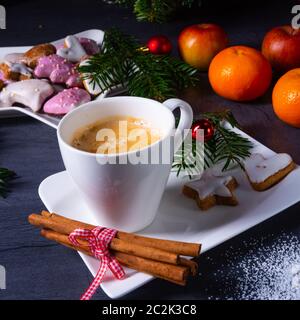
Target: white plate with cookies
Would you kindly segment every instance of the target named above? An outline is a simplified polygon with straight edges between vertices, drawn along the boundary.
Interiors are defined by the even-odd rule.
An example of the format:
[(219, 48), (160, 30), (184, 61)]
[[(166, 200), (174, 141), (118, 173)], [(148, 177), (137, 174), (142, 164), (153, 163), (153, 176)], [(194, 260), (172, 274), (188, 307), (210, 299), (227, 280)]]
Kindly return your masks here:
[[(214, 199), (208, 203), (200, 202), (183, 194), (183, 186), (189, 182), (188, 178), (177, 177), (174, 172), (170, 176), (156, 218), (150, 226), (143, 230), (139, 234), (157, 238), (191, 242), (202, 243), (202, 253), (237, 235), (288, 208), (300, 200), (300, 169), (292, 161), (288, 155), (279, 155), (239, 130), (233, 130), (252, 141), (254, 145), (252, 155), (246, 164), (246, 172), (238, 168), (225, 173), (225, 179), (213, 180), (213, 186), (210, 191)], [(72, 219), (94, 224), (93, 217), (65, 170), (46, 178), (39, 187), (39, 194), (49, 212), (56, 212)], [(112, 298), (119, 298), (150, 281), (153, 277), (143, 273), (126, 269), (127, 277), (123, 280), (116, 280), (109, 272), (101, 286), (105, 293)], [(99, 261), (89, 256), (80, 253), (81, 257), (89, 270), (95, 276), (99, 267)], [(207, 192), (208, 181), (203, 189), (196, 182), (196, 189), (200, 189), (199, 194)], [(220, 176), (219, 168), (213, 168), (210, 173), (216, 176)], [(223, 204), (222, 196), (233, 197)], [(201, 205), (206, 210), (200, 210)], [(227, 191), (226, 186), (231, 187)]]
[[(27, 115), (55, 128), (56, 128), (63, 115), (57, 115), (45, 112), (42, 109), (43, 106), (39, 106), (39, 110), (34, 110), (28, 106), (12, 105), (13, 99), (6, 99), (4, 104), (0, 103), (0, 118), (14, 117), (22, 115)], [(20, 85), (19, 80), (28, 80), (26, 77), (27, 70), (26, 69), (31, 67), (30, 62), (24, 66), (23, 63), (25, 63), (21, 58), (23, 54), (40, 45), (34, 46), (4, 47), (0, 47), (0, 63), (6, 62), (8, 64), (11, 62), (6, 59), (13, 59), (13, 62), (21, 62), (21, 71), (20, 69), (20, 65), (14, 65), (15, 69), (17, 75), (21, 75), (21, 77), (17, 79), (13, 79), (16, 86)], [(101, 30), (95, 29), (91, 29), (71, 35), (72, 38), (74, 36), (78, 39), (88, 39), (92, 41), (100, 47), (105, 33)], [(95, 95), (91, 95), (91, 99), (101, 99), (108, 95), (111, 96), (118, 94), (123, 90), (121, 88), (116, 88), (110, 91)], [(51, 45), (58, 47), (64, 43), (67, 39), (67, 37), (51, 42)], [(28, 97), (35, 93), (27, 89), (18, 88), (19, 91), (26, 89)], [(54, 91), (48, 95), (50, 98), (58, 92)], [(60, 90), (67, 88), (64, 83), (61, 86)], [(42, 89), (40, 88), (33, 88), (35, 91)], [(58, 90), (59, 85), (56, 86), (55, 90)], [(50, 81), (50, 85), (55, 85)], [(24, 74), (25, 79), (21, 78)], [(87, 102), (83, 100), (82, 103)], [(18, 61), (19, 57), (21, 61)], [(9, 82), (6, 86), (8, 86)]]

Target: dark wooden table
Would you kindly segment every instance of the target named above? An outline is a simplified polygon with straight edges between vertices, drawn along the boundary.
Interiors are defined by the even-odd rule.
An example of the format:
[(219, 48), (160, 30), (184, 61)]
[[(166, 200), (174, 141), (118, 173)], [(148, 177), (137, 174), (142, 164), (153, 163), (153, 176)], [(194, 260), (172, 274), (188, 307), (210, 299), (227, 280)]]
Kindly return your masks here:
[[(0, 199), (0, 265), (5, 266), (7, 273), (7, 290), (0, 290), (0, 299), (77, 299), (92, 279), (89, 272), (77, 254), (72, 251), (42, 239), (26, 220), (28, 213), (41, 211), (44, 207), (37, 194), (39, 183), (48, 176), (64, 169), (57, 145), (55, 130), (35, 120), (25, 117), (0, 120), (0, 165), (15, 170), (19, 177), (12, 184), (12, 193), (4, 200)], [(268, 1), (264, 2), (230, 1), (221, 6), (215, 1), (204, 1), (204, 7), (191, 15), (184, 12), (172, 22), (160, 25), (136, 22), (130, 10), (104, 4), (100, 1), (73, 1), (68, 4), (55, 0), (49, 2), (27, 0), (7, 2), (7, 30), (0, 30), (0, 46), (30, 45), (57, 39), (73, 33), (92, 28), (104, 29), (115, 26), (135, 35), (144, 41), (154, 34), (163, 33), (170, 37), (175, 47), (178, 34), (183, 27), (198, 22), (214, 22), (223, 26), (228, 33), (232, 44), (250, 45), (259, 48), (264, 33), (273, 26), (290, 23), (292, 5), (298, 1)], [(244, 245), (250, 238), (259, 240), (267, 236), (269, 244), (275, 242), (284, 232), (300, 238), (299, 203), (267, 221), (236, 237), (201, 256), (200, 261), (201, 276), (190, 282), (185, 288), (155, 280), (126, 296), (125, 299), (207, 299), (226, 298), (224, 291), (225, 283), (217, 273), (221, 266), (224, 273), (229, 272), (232, 267), (224, 258), (226, 251), (237, 252), (242, 260), (244, 255), (249, 254), (249, 246)], [(230, 107), (245, 131), (270, 148), (278, 152), (287, 152), (300, 164), (300, 131), (284, 124), (275, 117), (271, 104), (270, 92), (257, 101), (249, 103), (235, 103), (222, 99), (213, 93), (207, 80), (207, 75), (203, 73), (199, 86), (181, 93), (181, 97), (191, 103), (196, 114), (206, 111), (213, 111)], [(99, 289), (94, 299), (107, 299), (106, 295)]]

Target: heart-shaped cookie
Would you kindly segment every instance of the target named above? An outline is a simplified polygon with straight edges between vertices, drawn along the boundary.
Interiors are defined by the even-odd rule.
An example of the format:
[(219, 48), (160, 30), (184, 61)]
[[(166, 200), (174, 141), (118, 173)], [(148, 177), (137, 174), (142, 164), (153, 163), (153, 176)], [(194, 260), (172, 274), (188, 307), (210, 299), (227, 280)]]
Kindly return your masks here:
[(80, 61), (83, 56), (88, 55), (79, 41), (75, 36), (71, 35), (65, 38), (65, 47), (61, 48), (57, 50), (57, 55), (58, 55), (71, 62), (76, 63)]
[(273, 157), (265, 158), (262, 154), (256, 153), (250, 156), (245, 162), (245, 169), (249, 180), (253, 188), (258, 191), (263, 191), (271, 187), (277, 183), (285, 177), (289, 173), (296, 167), (290, 155), (283, 153), (272, 156)]

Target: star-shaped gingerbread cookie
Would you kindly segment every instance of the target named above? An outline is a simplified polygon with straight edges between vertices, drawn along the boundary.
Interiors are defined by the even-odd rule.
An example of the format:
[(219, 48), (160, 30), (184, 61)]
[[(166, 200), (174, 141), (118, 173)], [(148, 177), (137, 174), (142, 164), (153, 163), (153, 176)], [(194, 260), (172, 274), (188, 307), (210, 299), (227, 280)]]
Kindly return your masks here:
[(184, 195), (195, 200), (198, 206), (202, 210), (206, 210), (216, 205), (227, 205), (234, 206), (238, 204), (237, 199), (233, 193), (233, 191), (237, 188), (238, 184), (235, 178), (231, 176), (216, 176), (209, 172), (205, 172), (200, 179), (194, 180), (189, 182), (184, 185), (183, 190)]

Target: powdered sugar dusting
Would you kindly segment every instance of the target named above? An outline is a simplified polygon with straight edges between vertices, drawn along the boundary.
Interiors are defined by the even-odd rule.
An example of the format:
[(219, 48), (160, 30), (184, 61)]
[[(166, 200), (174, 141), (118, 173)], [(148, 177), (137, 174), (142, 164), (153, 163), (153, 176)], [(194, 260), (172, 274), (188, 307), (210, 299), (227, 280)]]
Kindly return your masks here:
[[(294, 235), (283, 234), (270, 244), (267, 237), (260, 239), (252, 239), (242, 242), (239, 250), (232, 248), (222, 254), (224, 263), (215, 272), (213, 281), (222, 283), (218, 285), (221, 297), (227, 299), (252, 300), (300, 300), (300, 240)], [(209, 299), (219, 299), (215, 295)]]

